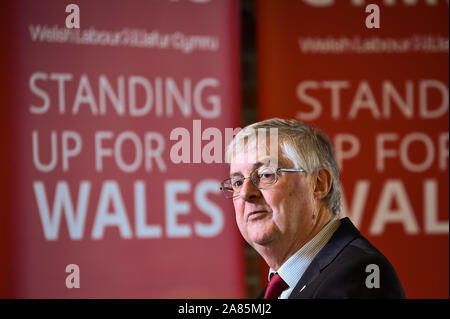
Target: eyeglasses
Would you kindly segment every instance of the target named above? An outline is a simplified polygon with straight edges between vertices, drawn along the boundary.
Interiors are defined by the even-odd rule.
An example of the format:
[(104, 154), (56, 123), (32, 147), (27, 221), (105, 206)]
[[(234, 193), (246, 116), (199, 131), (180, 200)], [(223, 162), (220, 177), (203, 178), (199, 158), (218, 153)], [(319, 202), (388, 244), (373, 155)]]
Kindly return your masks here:
[(247, 177), (238, 176), (232, 177), (221, 182), (221, 189), (226, 199), (234, 198), (239, 196), (243, 185), (245, 180), (249, 178), (252, 182), (254, 186), (260, 189), (266, 188), (274, 184), (278, 181), (279, 176), (278, 172), (305, 172), (305, 169), (285, 168), (276, 168), (263, 166), (256, 169)]

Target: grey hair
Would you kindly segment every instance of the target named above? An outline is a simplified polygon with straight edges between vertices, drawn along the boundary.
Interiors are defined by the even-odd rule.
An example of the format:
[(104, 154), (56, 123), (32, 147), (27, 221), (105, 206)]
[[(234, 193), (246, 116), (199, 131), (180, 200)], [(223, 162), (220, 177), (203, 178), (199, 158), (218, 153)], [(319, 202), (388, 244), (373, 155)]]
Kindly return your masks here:
[(332, 185), (330, 191), (324, 199), (328, 207), (335, 215), (339, 214), (341, 207), (341, 189), (339, 173), (339, 168), (336, 161), (330, 141), (325, 133), (302, 122), (294, 120), (288, 120), (276, 118), (272, 118), (267, 120), (255, 123), (245, 127), (238, 133), (227, 147), (226, 152), (226, 162), (230, 163), (233, 152), (240, 152), (244, 149), (234, 149), (238, 147), (242, 148), (242, 140), (255, 138), (258, 129), (264, 129), (268, 130), (276, 128), (281, 151), (285, 157), (293, 162), (296, 168), (301, 168), (310, 174), (321, 168), (326, 167), (331, 171), (332, 177)]

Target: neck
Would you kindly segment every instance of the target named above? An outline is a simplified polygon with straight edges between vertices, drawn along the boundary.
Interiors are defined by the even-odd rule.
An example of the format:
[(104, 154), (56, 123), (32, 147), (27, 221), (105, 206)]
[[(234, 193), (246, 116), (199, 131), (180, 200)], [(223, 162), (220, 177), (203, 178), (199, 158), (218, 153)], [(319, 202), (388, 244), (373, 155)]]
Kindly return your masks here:
[(292, 242), (288, 243), (281, 241), (275, 241), (263, 246), (261, 244), (254, 247), (263, 258), (269, 266), (271, 268), (276, 271), (294, 254), (321, 231), (333, 217), (333, 213), (324, 207), (321, 207), (312, 221), (312, 225), (308, 234), (299, 234), (298, 238)]

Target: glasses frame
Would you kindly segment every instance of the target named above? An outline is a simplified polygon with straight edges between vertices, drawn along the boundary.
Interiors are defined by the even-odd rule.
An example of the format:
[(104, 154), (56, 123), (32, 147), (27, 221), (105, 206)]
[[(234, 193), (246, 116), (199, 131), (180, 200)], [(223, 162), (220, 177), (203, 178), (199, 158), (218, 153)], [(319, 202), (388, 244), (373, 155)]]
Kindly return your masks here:
[[(254, 172), (260, 169), (260, 167), (259, 167), (252, 171), (248, 177), (243, 177), (242, 182), (249, 178), (253, 185), (259, 189), (264, 189), (273, 185), (278, 181), (279, 177), (279, 172), (306, 172), (304, 169), (300, 168), (301, 169), (291, 168), (277, 168), (274, 173), (275, 173), (275, 178), (273, 182), (273, 183), (261, 187), (255, 184), (257, 183), (250, 177), (254, 174)], [(231, 180), (231, 178), (229, 178), (222, 181), (220, 189), (224, 195), (226, 199), (230, 199), (239, 197), (240, 193), (235, 194), (228, 189), (224, 187), (224, 183), (227, 181)]]

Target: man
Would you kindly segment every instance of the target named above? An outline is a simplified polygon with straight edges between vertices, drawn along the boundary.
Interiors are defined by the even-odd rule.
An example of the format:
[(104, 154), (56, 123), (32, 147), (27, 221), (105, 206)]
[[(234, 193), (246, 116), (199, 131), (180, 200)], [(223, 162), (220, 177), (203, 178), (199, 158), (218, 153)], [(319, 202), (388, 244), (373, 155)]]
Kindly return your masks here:
[(244, 239), (260, 254), (270, 267), (269, 283), (259, 297), (274, 298), (404, 298), (404, 292), (395, 271), (389, 261), (361, 235), (348, 218), (339, 219), (341, 196), (338, 167), (329, 141), (323, 134), (303, 123), (293, 120), (271, 119), (250, 125), (239, 132), (227, 148), (226, 159), (230, 166), (230, 178), (223, 181), (221, 189), (226, 197), (233, 200), (237, 225)]

